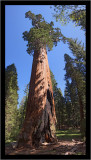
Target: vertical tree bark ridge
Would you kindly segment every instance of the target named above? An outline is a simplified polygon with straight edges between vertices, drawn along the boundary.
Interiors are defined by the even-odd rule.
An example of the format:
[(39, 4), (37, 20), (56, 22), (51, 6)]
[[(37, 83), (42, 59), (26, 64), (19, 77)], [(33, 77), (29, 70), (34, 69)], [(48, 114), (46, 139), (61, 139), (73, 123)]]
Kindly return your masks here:
[(38, 145), (43, 142), (52, 142), (56, 140), (55, 131), (56, 118), (54, 101), (53, 94), (52, 84), (51, 80), (50, 73), (47, 56), (46, 48), (44, 47), (39, 50), (41, 51), (35, 51), (33, 59), (32, 71), (31, 76), (29, 91), (28, 102), (26, 110), (26, 115), (25, 120), (23, 126), (19, 135), (18, 146), (27, 145), (31, 146), (34, 145)]

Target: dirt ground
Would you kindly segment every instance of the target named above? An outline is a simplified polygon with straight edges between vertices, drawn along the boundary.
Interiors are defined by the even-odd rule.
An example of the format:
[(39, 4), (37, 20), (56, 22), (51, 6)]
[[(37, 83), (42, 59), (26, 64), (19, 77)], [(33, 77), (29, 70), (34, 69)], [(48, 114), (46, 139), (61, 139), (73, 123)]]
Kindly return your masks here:
[(86, 153), (86, 147), (85, 143), (84, 143), (80, 141), (65, 141), (60, 140), (55, 144), (47, 143), (43, 143), (42, 145), (35, 149), (34, 147), (33, 149), (27, 148), (22, 148), (24, 147), (18, 148), (13, 148), (12, 145), (9, 145), (5, 147), (5, 154), (8, 155), (44, 155), (42, 154), (47, 155), (85, 155)]

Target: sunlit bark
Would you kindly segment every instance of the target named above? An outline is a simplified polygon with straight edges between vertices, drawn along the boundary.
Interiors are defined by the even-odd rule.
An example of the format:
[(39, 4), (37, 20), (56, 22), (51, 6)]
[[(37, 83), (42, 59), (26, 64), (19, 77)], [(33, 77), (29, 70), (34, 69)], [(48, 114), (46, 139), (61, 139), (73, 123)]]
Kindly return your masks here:
[(51, 82), (50, 71), (48, 63), (47, 54), (45, 47), (44, 47), (39, 50), (40, 51), (35, 51), (33, 59), (32, 71), (30, 83), (29, 93), (28, 102), (26, 110), (26, 115), (25, 120), (23, 126), (19, 135), (18, 146), (28, 145), (31, 146), (36, 146), (43, 142), (53, 142), (56, 140), (55, 133), (55, 125), (56, 121), (55, 108), (53, 96), (52, 84)]

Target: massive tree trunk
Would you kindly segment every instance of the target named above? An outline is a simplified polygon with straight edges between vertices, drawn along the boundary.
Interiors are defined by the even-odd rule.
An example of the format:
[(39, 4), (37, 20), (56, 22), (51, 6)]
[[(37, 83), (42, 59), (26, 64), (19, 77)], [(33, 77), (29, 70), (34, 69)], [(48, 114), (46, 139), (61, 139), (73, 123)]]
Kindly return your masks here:
[(28, 102), (26, 110), (26, 115), (25, 120), (23, 126), (19, 135), (18, 146), (28, 145), (30, 146), (34, 146), (38, 145), (43, 142), (52, 142), (56, 140), (55, 131), (56, 117), (55, 112), (55, 108), (53, 94), (51, 79), (50, 75), (50, 71), (48, 63), (47, 54), (46, 50), (44, 47), (39, 50), (40, 51), (35, 51), (33, 59), (32, 71), (30, 83), (29, 92)]

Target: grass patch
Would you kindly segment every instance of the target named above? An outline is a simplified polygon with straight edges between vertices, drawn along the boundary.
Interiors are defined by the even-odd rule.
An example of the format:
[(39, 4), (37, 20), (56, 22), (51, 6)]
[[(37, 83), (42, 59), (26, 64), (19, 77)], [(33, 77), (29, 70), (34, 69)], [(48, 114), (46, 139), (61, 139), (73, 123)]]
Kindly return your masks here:
[(77, 155), (82, 155), (82, 152), (78, 152)]
[(57, 138), (61, 140), (67, 140), (71, 141), (73, 139), (77, 140), (81, 139), (81, 135), (80, 130), (75, 130), (77, 129), (73, 130), (72, 129), (70, 130), (57, 130), (56, 133)]
[(11, 145), (11, 142), (15, 142), (17, 141), (9, 140), (5, 142), (5, 146), (7, 147)]

